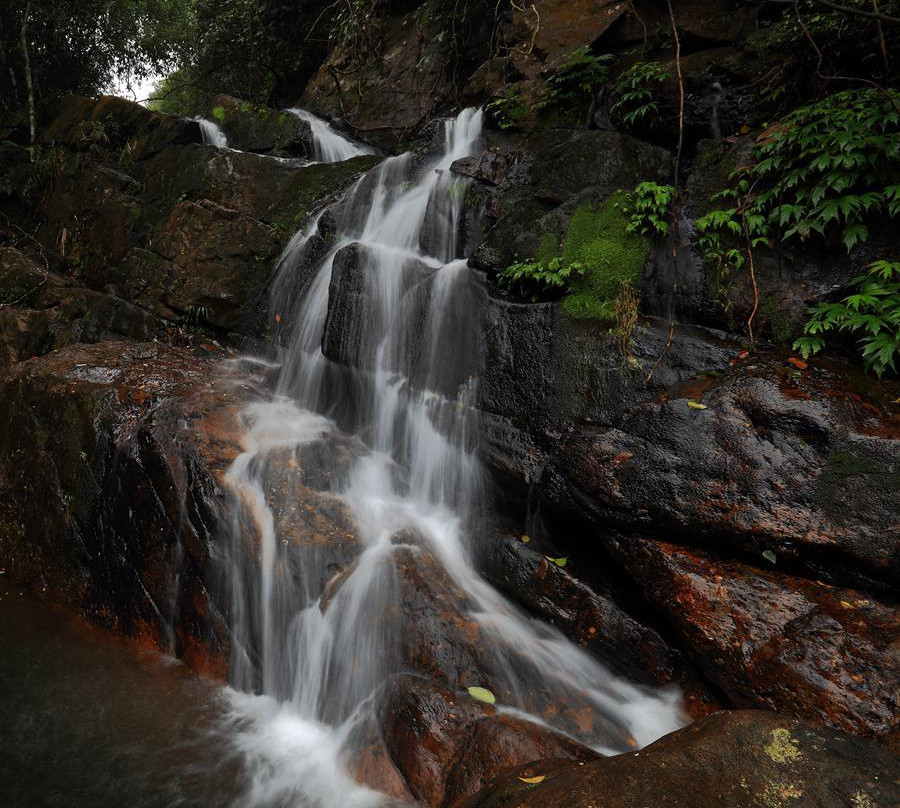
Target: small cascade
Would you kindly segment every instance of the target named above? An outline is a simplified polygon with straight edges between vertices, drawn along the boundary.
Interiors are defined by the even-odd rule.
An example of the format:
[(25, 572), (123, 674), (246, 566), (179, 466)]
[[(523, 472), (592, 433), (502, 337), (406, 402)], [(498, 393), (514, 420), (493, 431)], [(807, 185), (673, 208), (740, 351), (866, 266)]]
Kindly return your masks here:
[[(677, 693), (642, 689), (620, 679), (553, 628), (520, 612), (476, 572), (473, 556), (491, 506), (478, 456), (478, 389), (484, 288), (461, 254), (460, 219), (469, 181), (450, 172), (451, 163), (478, 148), (482, 112), (469, 109), (445, 124), (441, 152), (428, 161), (410, 153), (390, 158), (360, 179), (347, 195), (292, 240), (279, 262), (272, 309), (279, 314), (283, 353), (276, 398), (248, 409), (245, 448), (228, 475), (235, 498), (227, 576), (231, 590), (233, 686), (234, 742), (255, 775), (241, 806), (300, 806), (312, 808), (382, 804), (384, 797), (353, 783), (350, 772), (365, 729), (381, 725), (380, 696), (391, 676), (409, 670), (408, 629), (420, 615), (403, 613), (411, 581), (422, 582), (416, 596), (437, 599), (422, 608), (449, 609), (453, 622), (469, 627), (480, 678), (461, 684), (490, 687), (506, 711), (552, 727), (608, 753), (647, 743), (684, 723)], [(356, 538), (343, 540), (353, 559), (334, 565), (334, 548), (310, 546), (288, 530), (275, 491), (313, 485), (352, 517)]]
[(218, 125), (212, 121), (204, 118), (197, 118), (201, 131), (203, 143), (217, 148), (224, 149), (228, 147), (227, 137)]
[(302, 109), (296, 108), (290, 108), (285, 111), (308, 123), (310, 127), (314, 148), (313, 159), (318, 162), (328, 163), (339, 162), (361, 155), (371, 154), (371, 150), (357, 145), (336, 132), (329, 123)]

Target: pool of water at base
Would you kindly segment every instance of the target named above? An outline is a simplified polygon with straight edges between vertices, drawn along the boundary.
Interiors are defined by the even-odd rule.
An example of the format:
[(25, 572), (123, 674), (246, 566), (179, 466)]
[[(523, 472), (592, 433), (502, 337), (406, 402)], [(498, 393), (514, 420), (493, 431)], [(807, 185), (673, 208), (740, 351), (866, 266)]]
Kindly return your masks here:
[(0, 807), (5, 808), (216, 808), (233, 805), (246, 784), (242, 766), (224, 738), (229, 710), (228, 691), (219, 684), (191, 675), (182, 665), (155, 652), (142, 651), (132, 643), (114, 638), (10, 586), (0, 577)]

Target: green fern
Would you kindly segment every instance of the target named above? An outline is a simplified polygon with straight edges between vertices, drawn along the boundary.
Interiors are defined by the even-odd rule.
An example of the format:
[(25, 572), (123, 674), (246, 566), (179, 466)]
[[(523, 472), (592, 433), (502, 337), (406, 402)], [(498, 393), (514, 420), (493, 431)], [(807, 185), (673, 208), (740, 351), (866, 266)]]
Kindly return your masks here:
[(822, 303), (809, 309), (811, 317), (804, 327), (805, 335), (794, 342), (794, 348), (805, 358), (817, 353), (825, 346), (827, 333), (838, 331), (852, 332), (860, 335), (859, 342), (864, 365), (880, 378), (887, 369), (897, 372), (895, 361), (900, 351), (900, 261), (877, 260), (869, 265), (868, 272), (853, 279), (850, 284), (856, 291), (838, 303)]
[(653, 124), (659, 113), (659, 105), (653, 89), (671, 78), (669, 71), (659, 62), (638, 62), (623, 72), (616, 82), (613, 92), (614, 101), (610, 108), (611, 116), (629, 130), (643, 121)]

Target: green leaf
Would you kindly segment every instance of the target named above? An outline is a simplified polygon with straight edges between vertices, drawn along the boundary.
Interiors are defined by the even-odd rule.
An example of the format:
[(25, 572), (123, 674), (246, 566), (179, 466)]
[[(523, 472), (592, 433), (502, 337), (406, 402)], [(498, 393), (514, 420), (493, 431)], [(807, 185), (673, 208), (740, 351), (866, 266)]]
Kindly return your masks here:
[(496, 698), (494, 694), (488, 689), (478, 686), (467, 687), (468, 694), (473, 698), (479, 701), (489, 704), (495, 704)]
[(692, 409), (697, 410), (705, 410), (709, 408), (705, 405), (693, 400), (687, 400), (687, 406)]
[(774, 565), (777, 563), (777, 559), (776, 555), (773, 551), (769, 550), (762, 551), (762, 556), (772, 564)]
[(554, 558), (547, 555), (547, 559), (552, 562), (559, 567), (565, 567), (567, 563), (568, 559), (567, 557), (562, 557)]

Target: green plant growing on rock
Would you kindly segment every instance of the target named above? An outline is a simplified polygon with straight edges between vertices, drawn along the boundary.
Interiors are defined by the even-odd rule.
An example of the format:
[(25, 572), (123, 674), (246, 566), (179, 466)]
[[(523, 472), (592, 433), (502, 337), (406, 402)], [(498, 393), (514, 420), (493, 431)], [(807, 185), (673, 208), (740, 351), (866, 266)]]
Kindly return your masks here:
[(499, 128), (504, 131), (521, 127), (528, 115), (528, 106), (524, 99), (516, 88), (507, 88), (497, 97), (485, 106), (485, 110), (491, 117)]
[(798, 108), (764, 133), (758, 142), (752, 174), (765, 187), (755, 202), (772, 225), (785, 229), (781, 237), (807, 239), (813, 232), (825, 237), (837, 231), (847, 251), (868, 239), (867, 219), (886, 214), (894, 217), (900, 210), (900, 91), (865, 89), (839, 92), (824, 99)]
[(794, 342), (794, 347), (805, 358), (817, 353), (825, 346), (827, 332), (841, 331), (858, 334), (864, 366), (880, 378), (887, 369), (896, 372), (896, 357), (900, 352), (900, 261), (878, 260), (870, 264), (867, 272), (853, 279), (851, 285), (855, 291), (837, 303), (820, 303), (809, 310), (811, 317), (804, 327), (805, 335)]
[(669, 71), (659, 62), (638, 62), (626, 70), (616, 81), (613, 91), (614, 101), (610, 108), (610, 113), (613, 118), (627, 129), (631, 129), (640, 123), (653, 124), (659, 113), (659, 106), (655, 93), (655, 88), (671, 78)]
[(720, 287), (725, 287), (732, 271), (748, 268), (754, 290), (754, 306), (746, 326), (753, 340), (753, 319), (760, 303), (753, 263), (753, 249), (775, 241), (806, 240), (815, 236), (826, 241), (840, 239), (847, 252), (869, 239), (868, 222), (884, 216), (895, 217), (900, 211), (900, 92), (865, 89), (844, 91), (798, 108), (767, 130), (759, 137), (752, 165), (739, 168), (730, 175), (734, 185), (712, 198), (730, 203), (728, 207), (714, 209), (696, 221), (701, 250), (717, 271)]
[(638, 233), (650, 236), (663, 236), (669, 233), (672, 208), (675, 197), (675, 188), (671, 185), (662, 185), (651, 181), (640, 183), (635, 189), (632, 195), (632, 200), (627, 210), (630, 215), (630, 220), (626, 228), (629, 233)]
[(624, 192), (617, 192), (599, 206), (589, 202), (579, 205), (573, 213), (561, 246), (553, 234), (545, 234), (534, 259), (514, 264), (499, 273), (499, 281), (508, 286), (516, 286), (527, 296), (537, 300), (543, 294), (565, 292), (562, 301), (563, 310), (574, 319), (591, 319), (612, 326), (624, 324), (629, 340), (635, 324), (639, 287), (652, 245), (643, 234), (628, 231), (628, 195)]
[(616, 58), (610, 54), (596, 55), (584, 46), (573, 51), (557, 69), (549, 76), (537, 106), (541, 109), (554, 108), (564, 110), (569, 110), (583, 106), (589, 99), (595, 88), (607, 81), (609, 74), (609, 66)]
[(540, 294), (548, 290), (557, 289), (569, 290), (575, 275), (583, 275), (586, 269), (580, 262), (564, 263), (562, 258), (558, 256), (545, 262), (538, 259), (531, 261), (517, 262), (502, 270), (499, 276), (501, 283), (511, 287), (517, 284), (521, 292), (535, 301), (539, 299)]

